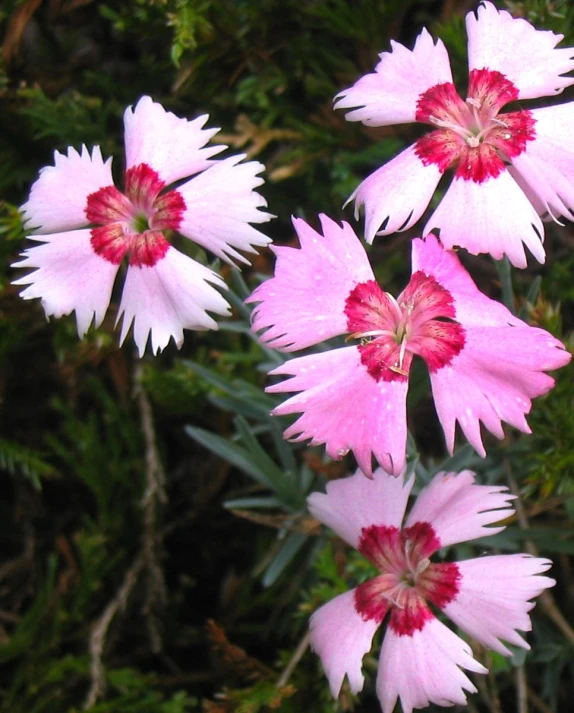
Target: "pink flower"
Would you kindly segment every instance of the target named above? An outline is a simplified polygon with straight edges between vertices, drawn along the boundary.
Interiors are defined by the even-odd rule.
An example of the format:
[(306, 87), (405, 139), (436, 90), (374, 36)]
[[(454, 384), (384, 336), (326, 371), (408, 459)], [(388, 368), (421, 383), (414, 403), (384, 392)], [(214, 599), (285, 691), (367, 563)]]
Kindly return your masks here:
[(555, 583), (553, 579), (539, 575), (551, 567), (551, 561), (522, 554), (489, 556), (458, 562), (431, 563), (430, 557), (444, 547), (500, 532), (504, 527), (485, 527), (514, 513), (509, 503), (513, 498), (504, 487), (475, 485), (472, 472), (438, 473), (419, 495), (406, 520), (401, 527), (413, 479), (395, 478), (378, 469), (371, 481), (359, 473), (327, 484), (327, 494), (314, 493), (308, 498), (309, 512), (369, 559), (380, 574), (322, 606), (311, 618), (311, 645), (321, 659), (333, 696), (337, 697), (346, 674), (353, 694), (363, 689), (362, 658), (371, 648), (373, 636), (388, 614), (388, 623), (382, 645), (376, 687), (384, 713), (392, 713), (398, 697), (404, 713), (433, 704), (448, 706), (466, 704), (465, 692), (477, 691), (462, 669), (484, 674), (487, 670), (473, 658), (470, 646), (436, 618), (429, 605), (449, 616), (457, 626), (483, 645), (505, 655), (512, 654), (501, 640), (526, 649), (530, 647), (518, 632), (532, 630), (528, 612), (535, 606), (530, 600)]
[(83, 146), (81, 154), (69, 147), (67, 155), (55, 152), (55, 165), (43, 169), (31, 190), (29, 200), (22, 208), (27, 226), (35, 231), (29, 238), (43, 244), (26, 250), (17, 266), (37, 269), (14, 283), (28, 286), (22, 293), (23, 299), (41, 298), (46, 315), (59, 317), (75, 310), (79, 337), (83, 336), (93, 321), (96, 327), (102, 322), (111, 298), (113, 284), (121, 263), (127, 257), (128, 267), (117, 321), (124, 315), (120, 339), (123, 343), (133, 321), (135, 342), (142, 356), (149, 336), (154, 354), (165, 347), (172, 336), (179, 348), (183, 341), (183, 329), (217, 329), (217, 324), (207, 311), (226, 316), (230, 305), (212, 285), (225, 286), (219, 275), (171, 246), (166, 234), (174, 230), (229, 262), (233, 259), (247, 262), (236, 250), (255, 252), (252, 246), (266, 245), (270, 240), (249, 224), (268, 221), (272, 216), (257, 209), (266, 202), (254, 189), (264, 181), (256, 175), (264, 168), (259, 162), (239, 163), (244, 156), (233, 156), (223, 160), (209, 160), (225, 146), (203, 147), (219, 129), (203, 129), (207, 115), (190, 121), (175, 116), (147, 97), (142, 97), (134, 108), (125, 111), (126, 167), (123, 193), (112, 184), (111, 159), (104, 162), (98, 146), (90, 152)]
[(288, 352), (303, 349), (340, 334), (359, 340), (359, 344), (290, 359), (269, 374), (286, 374), (294, 377), (268, 388), (270, 392), (300, 392), (273, 410), (276, 415), (303, 413), (285, 432), (285, 437), (325, 444), (329, 456), (337, 460), (352, 449), (360, 468), (370, 476), (372, 455), (386, 471), (398, 475), (404, 467), (406, 445), (406, 399), (410, 366), (414, 354), (422, 357), (428, 366), (435, 404), (449, 451), (453, 452), (456, 421), (479, 454), (485, 455), (480, 432), (480, 422), (498, 438), (503, 438), (502, 420), (529, 434), (525, 415), (531, 408), (531, 399), (550, 391), (555, 381), (543, 372), (566, 365), (571, 357), (562, 344), (542, 329), (530, 327), (500, 304), (482, 295), (454, 253), (443, 249), (435, 236), (413, 240), (412, 279), (397, 299), (379, 288), (362, 245), (348, 223), (341, 226), (322, 215), (323, 237), (300, 219), (293, 220), (302, 248), (272, 247), (277, 257), (275, 276), (258, 287), (247, 301), (260, 303), (253, 312), (253, 330), (266, 330), (259, 338), (269, 346)]
[(365, 205), (366, 239), (408, 229), (416, 223), (425, 211), (442, 175), (450, 168), (454, 170), (454, 180), (423, 230), (423, 236), (438, 228), (444, 247), (462, 246), (473, 254), (488, 253), (499, 260), (505, 253), (516, 267), (526, 267), (523, 241), (537, 260), (544, 263), (543, 228), (539, 215), (574, 219), (574, 102), (546, 108), (499, 113), (503, 106), (515, 101), (557, 94), (574, 83), (574, 78), (561, 76), (574, 69), (574, 48), (554, 49), (563, 36), (549, 31), (538, 31), (524, 19), (513, 19), (508, 12), (498, 11), (491, 2), (482, 2), (475, 13), (466, 15), (470, 75), (466, 101), (461, 100), (454, 86), (447, 53), (442, 41), (434, 42), (426, 29), (420, 34), (412, 51), (393, 41), (391, 52), (383, 52), (374, 73), (366, 75), (337, 97), (336, 108), (360, 107), (348, 113), (346, 119), (376, 127), (414, 121), (429, 124), (436, 129), (420, 139), (362, 182), (349, 200), (355, 200), (355, 212)]

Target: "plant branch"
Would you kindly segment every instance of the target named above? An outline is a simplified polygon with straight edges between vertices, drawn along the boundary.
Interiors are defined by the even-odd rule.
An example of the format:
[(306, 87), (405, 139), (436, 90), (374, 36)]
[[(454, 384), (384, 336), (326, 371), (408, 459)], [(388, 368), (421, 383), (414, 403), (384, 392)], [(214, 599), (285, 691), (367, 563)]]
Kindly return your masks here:
[[(574, 644), (574, 630), (562, 613), (556, 603), (552, 595), (547, 589), (539, 595), (538, 600), (542, 609), (548, 617), (563, 634), (570, 644)], [(528, 517), (519, 496), (519, 488), (510, 466), (509, 462), (505, 459), (505, 467), (507, 478), (511, 492), (518, 497), (515, 502), (516, 512), (519, 526), (526, 531), (529, 527)], [(529, 540), (525, 540), (525, 545), (527, 552), (533, 556), (539, 556), (538, 550), (534, 543)]]

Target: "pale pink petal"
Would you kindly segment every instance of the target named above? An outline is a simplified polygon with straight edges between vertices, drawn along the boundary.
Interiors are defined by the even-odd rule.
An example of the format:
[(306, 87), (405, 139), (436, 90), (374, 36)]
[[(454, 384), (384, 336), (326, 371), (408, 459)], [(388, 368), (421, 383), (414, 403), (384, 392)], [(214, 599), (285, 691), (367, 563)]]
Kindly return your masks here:
[(48, 235), (32, 235), (29, 239), (44, 243), (26, 250), (22, 255), (23, 259), (12, 267), (38, 268), (29, 274), (13, 282), (18, 285), (29, 285), (20, 295), (25, 299), (41, 298), (43, 307), (47, 316), (60, 317), (75, 311), (79, 336), (83, 337), (93, 320), (95, 328), (101, 324), (110, 301), (112, 289), (118, 265), (107, 261), (95, 253), (91, 245), (91, 231), (86, 229)]
[(443, 287), (447, 289), (454, 299), (455, 311), (455, 318), (466, 328), (474, 326), (504, 326), (513, 325), (525, 327), (525, 323), (516, 317), (502, 304), (489, 298), (479, 290), (467, 271), (462, 265), (456, 253), (450, 250), (445, 250), (433, 234), (427, 236), (425, 240), (415, 239), (412, 243), (412, 272), (422, 271), (427, 275), (435, 278)]
[(294, 391), (299, 392), (274, 410), (276, 416), (303, 412), (296, 422), (285, 431), (285, 438), (297, 436), (296, 441), (310, 439), (313, 445), (325, 444), (328, 457), (338, 460), (352, 450), (360, 468), (367, 475), (372, 475), (372, 455), (385, 471), (399, 476), (405, 463), (406, 439), (406, 405), (407, 381), (377, 381), (369, 375), (361, 360), (358, 348), (354, 346), (289, 360), (269, 374), (290, 374), (292, 378), (270, 387), (266, 390), (275, 393)]
[(391, 41), (391, 52), (380, 53), (380, 61), (375, 68), (375, 72), (362, 77), (350, 88), (340, 93), (336, 98), (335, 109), (359, 107), (345, 116), (349, 121), (361, 121), (370, 126), (380, 126), (415, 121), (417, 102), (421, 94), (434, 85), (453, 81), (447, 51), (441, 40), (434, 42), (427, 30), (423, 29), (417, 39), (413, 51), (396, 42)]
[(32, 229), (38, 234), (56, 233), (86, 227), (89, 223), (86, 216), (87, 197), (101, 188), (113, 185), (111, 170), (111, 158), (104, 162), (99, 147), (94, 147), (91, 154), (84, 145), (80, 154), (70, 146), (66, 155), (54, 151), (54, 165), (41, 169), (39, 177), (32, 186), (28, 201), (21, 208), (27, 229)]
[(377, 525), (400, 528), (410, 492), (414, 481), (413, 477), (405, 482), (404, 475), (396, 477), (386, 473), (380, 468), (373, 473), (373, 479), (365, 478), (362, 472), (358, 471), (352, 476), (328, 482), (326, 488), (326, 494), (315, 492), (310, 495), (307, 502), (309, 511), (313, 517), (329, 527), (340, 537), (353, 547), (358, 547), (362, 529)]
[(126, 165), (128, 169), (143, 163), (155, 170), (166, 184), (191, 176), (205, 169), (213, 163), (208, 159), (226, 148), (220, 145), (204, 148), (205, 145), (220, 129), (202, 129), (208, 119), (208, 114), (189, 121), (165, 110), (160, 104), (155, 102), (148, 96), (143, 96), (134, 108), (128, 107), (124, 114)]
[(443, 472), (436, 474), (430, 483), (421, 490), (407, 518), (405, 526), (409, 527), (418, 522), (427, 522), (431, 524), (440, 541), (440, 548), (454, 544), (492, 535), (502, 531), (505, 526), (493, 527), (486, 527), (515, 514), (510, 504), (515, 497), (503, 486), (479, 485), (475, 483), (475, 474), (466, 470), (457, 474)]
[(432, 163), (425, 165), (417, 155), (412, 145), (365, 179), (348, 200), (355, 200), (355, 219), (359, 218), (359, 208), (365, 206), (365, 240), (371, 244), (375, 235), (385, 235), (406, 230), (417, 222), (427, 207), (442, 175), (438, 167)]
[(233, 259), (248, 263), (246, 259), (235, 250), (257, 253), (253, 246), (266, 246), (271, 240), (249, 224), (266, 222), (272, 218), (271, 214), (258, 210), (267, 203), (262, 196), (253, 189), (263, 184), (263, 179), (257, 175), (265, 168), (262, 164), (252, 161), (245, 163), (239, 163), (246, 155), (236, 155), (223, 160), (214, 162), (210, 168), (179, 187), (178, 191), (185, 201), (186, 209), (178, 232), (212, 252), (222, 259), (229, 262)]
[(527, 264), (523, 243), (527, 246), (535, 258), (542, 263), (546, 260), (542, 242), (544, 233), (541, 220), (534, 208), (508, 171), (504, 170), (495, 178), (489, 178), (481, 183), (455, 177), (439, 205), (424, 228), (423, 235), (439, 228), (441, 241), (446, 248), (463, 247), (473, 254), (489, 253), (496, 259), (501, 259), (506, 254), (514, 266), (524, 268)]
[(550, 560), (532, 557), (525, 554), (514, 554), (482, 557), (457, 563), (460, 575), (458, 594), (442, 610), (464, 631), (487, 647), (509, 657), (512, 652), (502, 643), (501, 639), (513, 645), (528, 649), (529, 645), (516, 630), (528, 632), (532, 627), (528, 613), (535, 605), (531, 600), (556, 583), (553, 579), (540, 575), (552, 566)]
[(150, 334), (152, 350), (155, 354), (165, 348), (172, 337), (179, 349), (183, 342), (183, 329), (205, 330), (218, 328), (216, 322), (208, 315), (207, 311), (222, 315), (229, 315), (230, 307), (226, 301), (211, 284), (224, 288), (225, 284), (217, 274), (171, 247), (153, 266), (128, 266), (118, 317), (118, 321), (123, 316), (120, 344), (125, 340), (133, 320), (134, 326), (134, 337), (140, 356), (144, 353)]
[(555, 381), (543, 371), (556, 369), (568, 363), (571, 357), (561, 343), (544, 330), (525, 326), (490, 327), (474, 327), (466, 329), (464, 349), (448, 365), (430, 374), (433, 395), (438, 416), (444, 431), (448, 448), (451, 453), (454, 446), (455, 422), (459, 423), (466, 437), (481, 456), (485, 455), (480, 432), (480, 422), (498, 438), (503, 438), (502, 420), (526, 433), (531, 433), (524, 416), (530, 411), (532, 398), (542, 395), (553, 387)]
[(399, 698), (403, 713), (412, 713), (414, 708), (424, 708), (432, 703), (443, 706), (466, 705), (465, 691), (474, 693), (477, 689), (461, 669), (465, 669), (479, 673), (488, 673), (486, 669), (473, 658), (471, 649), (464, 641), (437, 619), (432, 619), (419, 631), (415, 631), (413, 635), (397, 635), (390, 626), (386, 632), (382, 647), (376, 684), (377, 692), (384, 713), (392, 713)]
[(371, 649), (373, 636), (380, 624), (374, 619), (365, 620), (355, 608), (354, 589), (338, 596), (317, 610), (312, 616), (310, 622), (311, 648), (319, 655), (334, 698), (338, 697), (345, 675), (348, 679), (351, 691), (357, 693), (362, 690), (364, 682), (362, 671), (362, 658)]
[(536, 30), (529, 22), (521, 18), (513, 18), (507, 11), (498, 11), (491, 2), (482, 2), (474, 13), (469, 13), (466, 18), (468, 41), (469, 66), (471, 70), (484, 68), (500, 72), (516, 86), (519, 92), (519, 99), (528, 99), (557, 94), (574, 83), (574, 78), (561, 76), (574, 69), (574, 48), (555, 49), (556, 45), (563, 39), (563, 35), (547, 31)]
[(344, 221), (341, 226), (324, 215), (320, 215), (321, 223), (324, 236), (316, 232), (301, 219), (292, 219), (299, 238), (301, 249), (286, 247), (271, 247), (277, 258), (274, 277), (261, 284), (246, 301), (260, 303), (253, 312), (253, 331), (266, 330), (259, 339), (273, 348), (291, 351), (304, 348), (348, 331), (345, 311), (345, 302), (355, 285), (374, 279), (368, 258), (362, 245), (350, 226)]
[(566, 216), (572, 221), (574, 208), (574, 102), (531, 111), (536, 123), (536, 138), (526, 144), (524, 152), (512, 159), (512, 170), (516, 170), (543, 208), (543, 213), (547, 213), (552, 217)]

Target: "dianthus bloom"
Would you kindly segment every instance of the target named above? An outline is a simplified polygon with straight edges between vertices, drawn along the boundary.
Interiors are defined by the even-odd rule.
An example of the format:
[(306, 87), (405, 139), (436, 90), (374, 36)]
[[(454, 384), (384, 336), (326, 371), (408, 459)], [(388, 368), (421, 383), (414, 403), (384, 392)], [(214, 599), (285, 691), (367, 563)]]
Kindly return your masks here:
[(308, 500), (310, 513), (365, 556), (380, 574), (322, 606), (311, 618), (311, 645), (321, 659), (334, 697), (338, 696), (345, 674), (354, 693), (363, 689), (362, 658), (371, 648), (373, 636), (388, 614), (388, 623), (383, 640), (376, 685), (384, 713), (392, 713), (398, 697), (404, 713), (433, 704), (448, 706), (466, 704), (465, 691), (477, 691), (462, 669), (484, 674), (487, 670), (473, 658), (470, 646), (434, 616), (433, 610), (442, 612), (473, 639), (505, 656), (512, 654), (501, 640), (526, 649), (530, 647), (518, 632), (532, 629), (528, 612), (535, 606), (530, 600), (556, 582), (542, 575), (551, 565), (551, 561), (522, 554), (485, 556), (460, 562), (431, 562), (431, 556), (443, 547), (498, 533), (505, 527), (485, 527), (512, 515), (511, 496), (504, 487), (475, 485), (473, 472), (439, 473), (421, 492), (402, 526), (408, 497), (415, 479), (394, 478), (378, 469), (370, 481), (361, 474), (328, 483), (326, 494), (313, 493)]
[(563, 366), (572, 358), (560, 342), (542, 329), (530, 327), (503, 306), (481, 294), (454, 252), (444, 250), (434, 235), (412, 241), (412, 279), (396, 299), (377, 285), (364, 248), (348, 223), (341, 226), (322, 215), (323, 237), (300, 219), (293, 220), (302, 248), (272, 247), (277, 257), (275, 276), (258, 287), (247, 301), (259, 302), (253, 314), (253, 329), (266, 330), (259, 338), (269, 346), (288, 352), (305, 348), (340, 334), (359, 341), (355, 345), (291, 359), (269, 373), (293, 375), (291, 379), (267, 388), (272, 392), (300, 392), (273, 410), (276, 415), (303, 413), (285, 432), (285, 436), (325, 445), (329, 456), (337, 460), (352, 449), (361, 470), (370, 475), (372, 454), (387, 473), (400, 474), (405, 462), (406, 438), (406, 399), (412, 355), (421, 356), (428, 366), (435, 404), (449, 450), (453, 452), (456, 421), (476, 450), (484, 457), (479, 421), (498, 438), (503, 438), (502, 420), (529, 434), (526, 418), (532, 398), (550, 391), (555, 381), (543, 372)]
[(226, 260), (244, 260), (235, 249), (254, 252), (253, 246), (266, 245), (270, 240), (248, 223), (261, 223), (273, 216), (258, 210), (266, 201), (253, 189), (264, 182), (258, 175), (264, 167), (258, 161), (240, 164), (243, 154), (216, 161), (210, 158), (227, 147), (219, 146), (203, 147), (219, 129), (203, 129), (208, 115), (189, 121), (175, 116), (147, 97), (142, 97), (134, 109), (128, 108), (124, 114), (126, 161), (123, 193), (113, 185), (110, 159), (104, 162), (98, 146), (90, 152), (83, 146), (81, 154), (70, 147), (66, 156), (55, 151), (55, 165), (43, 169), (31, 190), (29, 200), (22, 208), (27, 227), (35, 231), (29, 238), (43, 244), (24, 251), (24, 259), (14, 266), (38, 268), (14, 283), (30, 286), (21, 293), (24, 299), (40, 297), (47, 316), (59, 317), (75, 310), (79, 336), (83, 336), (93, 321), (96, 327), (101, 323), (110, 302), (113, 284), (121, 263), (127, 257), (128, 267), (118, 315), (122, 320), (121, 343), (134, 322), (134, 337), (141, 356), (151, 333), (152, 350), (157, 353), (173, 338), (179, 347), (183, 341), (183, 329), (217, 329), (217, 324), (207, 311), (225, 316), (230, 305), (212, 285), (225, 286), (218, 274), (173, 248), (167, 238), (173, 230)]
[(423, 236), (437, 228), (444, 247), (462, 246), (474, 254), (489, 253), (499, 260), (505, 253), (516, 267), (526, 267), (523, 241), (538, 261), (544, 261), (542, 216), (574, 218), (574, 103), (530, 110), (521, 109), (499, 114), (505, 104), (555, 94), (574, 83), (574, 78), (561, 76), (574, 68), (574, 48), (554, 49), (563, 36), (549, 31), (538, 31), (524, 19), (515, 19), (507, 12), (498, 10), (489, 2), (484, 2), (466, 17), (470, 74), (466, 100), (461, 100), (454, 86), (447, 52), (441, 40), (434, 43), (426, 29), (420, 34), (412, 51), (393, 41), (391, 52), (383, 52), (374, 72), (359, 79), (354, 86), (338, 95), (336, 108), (360, 107), (348, 113), (346, 119), (376, 127), (406, 122), (422, 122), (436, 128), (368, 177), (354, 193), (355, 211), (365, 205), (366, 239), (371, 243), (375, 235), (385, 235), (412, 227), (425, 211), (442, 175), (450, 168), (455, 176), (445, 195), (423, 230)]

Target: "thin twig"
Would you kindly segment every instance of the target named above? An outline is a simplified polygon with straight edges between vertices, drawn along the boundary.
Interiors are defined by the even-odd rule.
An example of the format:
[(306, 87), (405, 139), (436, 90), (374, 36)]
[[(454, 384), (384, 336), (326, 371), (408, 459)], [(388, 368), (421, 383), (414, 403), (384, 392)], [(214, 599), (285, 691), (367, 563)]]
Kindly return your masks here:
[[(574, 644), (574, 630), (562, 613), (556, 603), (553, 597), (547, 589), (541, 593), (538, 600), (542, 609), (549, 618), (563, 634), (570, 644)], [(507, 478), (511, 492), (516, 496), (515, 505), (519, 526), (526, 531), (529, 527), (528, 517), (520, 499), (518, 485), (510, 467), (509, 461), (505, 461), (505, 467)], [(527, 552), (533, 556), (539, 556), (538, 550), (534, 543), (530, 540), (525, 540), (525, 545)]]
[(524, 666), (521, 665), (515, 668), (516, 679), (517, 699), (517, 707), (518, 713), (528, 713), (528, 707), (527, 684)]
[(141, 417), (141, 425), (144, 436), (146, 449), (146, 485), (142, 503), (144, 514), (144, 526), (142, 536), (142, 548), (145, 562), (147, 587), (143, 610), (153, 653), (159, 653), (162, 648), (162, 639), (155, 611), (167, 601), (167, 590), (163, 570), (160, 564), (159, 552), (161, 545), (161, 538), (157, 526), (157, 506), (167, 501), (165, 490), (165, 473), (158, 453), (151, 405), (143, 384), (143, 367), (141, 361), (136, 361), (134, 369), (134, 395), (137, 400)]
[(552, 709), (548, 706), (545, 702), (535, 691), (530, 688), (527, 689), (528, 696), (535, 708), (536, 708), (542, 713), (553, 713)]
[(276, 685), (278, 689), (286, 685), (294, 670), (304, 654), (310, 643), (310, 633), (309, 631), (302, 637), (286, 667), (279, 678)]
[(94, 624), (92, 628), (89, 641), (91, 685), (83, 707), (85, 711), (92, 708), (105, 691), (105, 676), (102, 661), (102, 656), (107, 633), (112, 621), (117, 613), (125, 608), (129, 597), (144, 564), (143, 553), (140, 553), (136, 558), (126, 573), (122, 583), (115, 596), (108, 604), (99, 618)]

